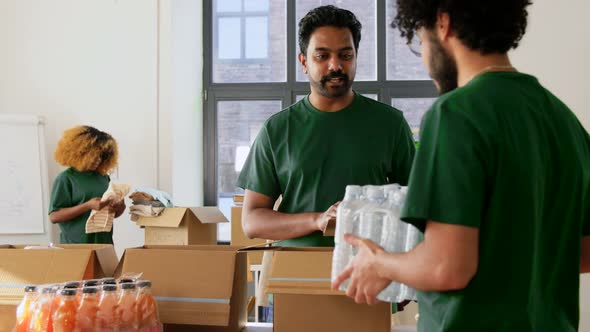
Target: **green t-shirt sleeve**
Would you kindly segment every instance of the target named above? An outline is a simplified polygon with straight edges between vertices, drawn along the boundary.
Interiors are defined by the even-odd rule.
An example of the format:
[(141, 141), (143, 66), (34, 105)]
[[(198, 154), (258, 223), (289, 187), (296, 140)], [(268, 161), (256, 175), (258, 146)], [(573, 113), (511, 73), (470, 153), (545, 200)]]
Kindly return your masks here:
[(588, 199), (587, 197), (586, 209), (585, 218), (583, 226), (582, 235), (585, 236), (590, 236), (590, 191), (587, 195)]
[(490, 155), (489, 149), (477, 128), (472, 122), (467, 113), (460, 110), (450, 109), (443, 103), (436, 103), (427, 113), (422, 123), (420, 146), (411, 172), (406, 203), (402, 212), (402, 219), (412, 224), (424, 232), (427, 220), (451, 224), (479, 227), (483, 213), (486, 183), (486, 160)]
[(71, 183), (67, 177), (62, 173), (57, 176), (54, 181), (50, 197), (49, 210), (49, 214), (60, 209), (74, 206), (72, 202), (72, 190)]
[[(585, 236), (590, 236), (590, 186), (587, 190), (586, 198), (586, 202), (585, 207), (586, 205), (585, 218), (583, 224), (582, 235)], [(585, 136), (586, 136), (587, 147), (590, 151), (590, 136), (587, 131)]]
[(238, 179), (236, 185), (241, 188), (250, 190), (273, 198), (277, 198), (281, 194), (281, 190), (276, 170), (272, 148), (267, 129), (265, 124), (260, 131), (252, 146)]
[(402, 118), (398, 131), (398, 136), (395, 149), (396, 151), (393, 156), (392, 164), (393, 174), (388, 175), (390, 183), (397, 183), (404, 186), (408, 184), (411, 169), (415, 154), (415, 144), (413, 136), (409, 126), (405, 119)]

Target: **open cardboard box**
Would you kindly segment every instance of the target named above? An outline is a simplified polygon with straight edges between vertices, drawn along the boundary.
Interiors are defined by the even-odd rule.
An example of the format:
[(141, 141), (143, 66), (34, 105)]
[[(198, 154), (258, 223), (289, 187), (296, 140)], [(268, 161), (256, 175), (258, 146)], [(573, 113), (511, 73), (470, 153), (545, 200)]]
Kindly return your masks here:
[(136, 222), (136, 224), (145, 228), (145, 245), (174, 245), (213, 244), (217, 244), (217, 223), (229, 222), (217, 207), (175, 207), (173, 208), (165, 208), (160, 216), (154, 217), (146, 217), (140, 216)]
[(25, 250), (26, 245), (0, 245), (0, 331), (11, 331), (15, 325), (16, 317), (16, 307), (23, 297), (25, 286), (30, 284), (37, 285), (106, 277), (112, 276), (117, 265), (118, 260), (112, 245), (94, 244), (61, 244), (56, 246), (64, 249), (31, 249)]
[(317, 331), (362, 332), (366, 331), (387, 332), (391, 331), (391, 304), (382, 302), (376, 305), (357, 304), (342, 292), (331, 290), (331, 282), (332, 248), (300, 247), (296, 248), (280, 247), (248, 247), (243, 251), (270, 250), (273, 256), (271, 263), (266, 292), (274, 294), (274, 332)]
[(237, 247), (223, 246), (208, 246), (200, 245), (178, 246), (149, 245), (143, 247), (126, 249), (115, 274), (120, 275), (126, 272), (143, 272), (142, 279), (152, 280), (152, 291), (157, 302), (161, 320), (165, 325), (165, 331), (187, 331), (194, 330), (198, 327), (198, 331), (240, 331), (246, 324), (246, 254), (239, 252)]
[[(233, 206), (231, 209), (231, 245), (244, 247), (257, 245), (264, 244), (266, 241), (263, 239), (252, 239), (248, 238), (244, 232), (242, 225), (242, 206)], [(248, 253), (249, 264), (261, 264), (262, 260), (262, 251), (252, 251)]]

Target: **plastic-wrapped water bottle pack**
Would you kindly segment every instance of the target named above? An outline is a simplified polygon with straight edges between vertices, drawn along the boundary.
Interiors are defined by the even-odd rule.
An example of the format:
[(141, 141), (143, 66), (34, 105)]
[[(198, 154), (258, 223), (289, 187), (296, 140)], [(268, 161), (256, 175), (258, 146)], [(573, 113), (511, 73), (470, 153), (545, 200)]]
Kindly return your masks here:
[[(346, 232), (360, 237), (369, 239), (378, 244), (388, 252), (406, 252), (414, 248), (422, 239), (423, 235), (416, 227), (400, 220), (400, 215), (406, 196), (407, 188), (395, 184), (380, 186), (371, 185), (363, 186), (350, 185), (346, 187), (346, 194), (337, 211), (335, 243), (332, 266), (332, 280), (341, 273), (356, 255), (356, 249), (342, 239)], [(393, 282), (376, 296), (380, 300), (393, 303), (417, 299), (415, 290), (403, 284)], [(345, 292), (350, 282), (346, 280), (339, 288)]]

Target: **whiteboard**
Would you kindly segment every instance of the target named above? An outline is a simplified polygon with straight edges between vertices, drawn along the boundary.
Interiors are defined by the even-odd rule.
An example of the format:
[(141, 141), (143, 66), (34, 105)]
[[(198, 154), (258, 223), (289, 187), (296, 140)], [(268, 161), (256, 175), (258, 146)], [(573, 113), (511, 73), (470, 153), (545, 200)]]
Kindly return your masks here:
[(0, 114), (0, 175), (1, 179), (0, 184), (0, 234), (40, 234), (45, 233), (45, 223), (47, 216), (45, 200), (47, 189), (47, 168), (44, 145), (43, 123), (42, 118), (34, 115), (16, 114)]

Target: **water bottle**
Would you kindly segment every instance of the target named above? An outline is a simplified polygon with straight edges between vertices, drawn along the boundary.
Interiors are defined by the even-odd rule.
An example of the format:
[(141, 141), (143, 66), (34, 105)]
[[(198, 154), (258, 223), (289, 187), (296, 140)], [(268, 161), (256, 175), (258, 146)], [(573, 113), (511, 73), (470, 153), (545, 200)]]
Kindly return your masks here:
[(367, 202), (362, 209), (360, 213), (360, 222), (358, 236), (368, 239), (376, 243), (380, 243), (381, 239), (381, 233), (384, 220), (386, 216), (386, 212), (380, 207), (384, 199), (384, 195), (383, 188), (378, 186), (365, 186), (365, 194)]
[(403, 251), (405, 243), (405, 225), (399, 221), (401, 207), (399, 205), (399, 195), (400, 185), (387, 185), (384, 189), (386, 200), (382, 203), (381, 208), (387, 212), (383, 225), (382, 236), (379, 244), (383, 247), (386, 252), (398, 252)]
[(343, 200), (337, 208), (337, 212), (335, 236), (335, 245), (332, 263), (332, 280), (342, 272), (348, 264), (352, 256), (352, 246), (343, 240), (344, 234), (349, 233), (353, 233), (354, 217), (359, 205), (362, 193), (362, 189), (360, 186), (350, 185), (346, 187), (345, 196)]

